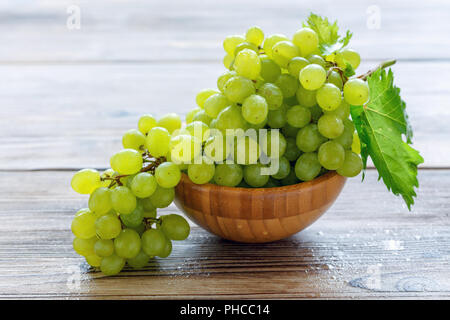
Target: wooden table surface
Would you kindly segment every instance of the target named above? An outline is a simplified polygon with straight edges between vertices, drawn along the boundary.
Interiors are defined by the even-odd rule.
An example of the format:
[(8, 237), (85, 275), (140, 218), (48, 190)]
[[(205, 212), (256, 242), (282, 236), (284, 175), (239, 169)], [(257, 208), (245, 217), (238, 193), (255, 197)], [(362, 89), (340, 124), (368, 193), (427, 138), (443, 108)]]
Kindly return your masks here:
[[(211, 1), (191, 0), (115, 1), (39, 0), (24, 2), (4, 0), (0, 6), (0, 298), (97, 298), (187, 298), (356, 298), (450, 298), (450, 49), (450, 3), (446, 1), (310, 1)], [(87, 198), (73, 193), (69, 184), (72, 173), (83, 167), (105, 168), (112, 153), (120, 149), (121, 133), (136, 126), (138, 115), (151, 112), (158, 116), (171, 111), (183, 114), (195, 105), (195, 93), (202, 88), (214, 86), (217, 75), (223, 71), (221, 42), (226, 35), (244, 32), (248, 26), (256, 24), (269, 33), (293, 33), (311, 10), (338, 20), (341, 26), (354, 32), (353, 46), (363, 57), (360, 73), (384, 59), (398, 58), (395, 68), (396, 84), (401, 88), (415, 133), (414, 146), (420, 150), (426, 161), (419, 169), (420, 190), (412, 213), (378, 181), (376, 171), (369, 168), (365, 182), (351, 178), (333, 207), (311, 227), (288, 239), (264, 245), (243, 245), (222, 240), (194, 226), (189, 240), (176, 243), (170, 258), (157, 260), (142, 271), (127, 270), (116, 277), (106, 277), (89, 267), (71, 249), (70, 222), (76, 210), (87, 205)], [(81, 10), (81, 30), (69, 30), (66, 25), (69, 5), (78, 5)], [(372, 5), (379, 6), (381, 22), (379, 30), (367, 28), (368, 7)], [(176, 207), (168, 207), (165, 212), (177, 211)]]

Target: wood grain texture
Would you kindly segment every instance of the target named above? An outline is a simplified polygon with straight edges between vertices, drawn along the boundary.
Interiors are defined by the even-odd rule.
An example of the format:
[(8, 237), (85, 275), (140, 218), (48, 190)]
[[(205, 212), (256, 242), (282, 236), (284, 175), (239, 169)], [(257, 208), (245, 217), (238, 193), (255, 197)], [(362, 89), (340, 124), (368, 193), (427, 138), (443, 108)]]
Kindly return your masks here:
[[(448, 192), (450, 188), (450, 170), (423, 170), (419, 172), (421, 184), (417, 202), (412, 213), (408, 212), (400, 199), (393, 197), (377, 179), (376, 172), (370, 170), (363, 184), (357, 179), (348, 179), (343, 192), (328, 212), (309, 228), (285, 240), (262, 245), (239, 244), (222, 240), (194, 226), (188, 240), (174, 243), (174, 252), (168, 259), (158, 259), (141, 271), (127, 269), (120, 276), (108, 278), (87, 266), (72, 250), (69, 226), (75, 210), (86, 205), (87, 199), (70, 190), (69, 182), (72, 172), (16, 172), (0, 173), (0, 292), (0, 298), (70, 298), (74, 299), (199, 298), (281, 298), (285, 299), (308, 298), (439, 298), (450, 299), (449, 243), (450, 239), (450, 206)], [(178, 210), (172, 206), (162, 212), (172, 212)]]
[[(225, 70), (220, 63), (205, 64), (201, 63), (169, 64), (107, 65), (76, 65), (0, 66), (0, 155), (0, 169), (30, 169), (104, 167), (108, 166), (110, 156), (121, 148), (121, 135), (127, 130), (136, 126), (140, 114), (151, 113), (160, 116), (168, 112), (176, 112), (182, 115), (195, 106), (195, 95), (202, 88), (215, 86), (217, 77)], [(450, 167), (450, 126), (450, 88), (447, 84), (447, 76), (450, 72), (450, 63), (437, 62), (421, 63), (404, 62), (394, 66), (396, 84), (402, 89), (401, 94), (407, 104), (407, 109), (414, 132), (414, 146), (420, 150), (425, 159), (424, 167)], [(375, 64), (366, 62), (359, 68), (366, 71)]]
[[(127, 62), (138, 61), (220, 61), (223, 54), (221, 44), (226, 35), (241, 34), (251, 25), (260, 25), (267, 34), (280, 33), (292, 35), (311, 11), (336, 19), (343, 30), (347, 28), (354, 32), (352, 46), (362, 53), (362, 57), (374, 60), (396, 58), (409, 60), (438, 59), (449, 59), (450, 47), (446, 41), (450, 26), (450, 3), (445, 0), (416, 1), (402, 0), (391, 1), (385, 0), (374, 1), (370, 0), (315, 1), (225, 0), (206, 1), (158, 0), (147, 1), (131, 0), (124, 1), (98, 0), (37, 0), (18, 3), (14, 0), (3, 0), (0, 6), (0, 37), (7, 46), (3, 46), (0, 52), (0, 61), (8, 62), (109, 61)], [(79, 5), (81, 12), (81, 29), (69, 30), (66, 25), (68, 17), (67, 8), (72, 5)], [(380, 28), (368, 28), (370, 7), (375, 5), (380, 14)]]
[(187, 175), (183, 174), (180, 182), (176, 188), (175, 205), (198, 225), (218, 236), (233, 241), (248, 243), (262, 243), (275, 241), (286, 238), (306, 228), (314, 222), (333, 204), (343, 187), (346, 179), (335, 172), (330, 172), (312, 181), (289, 186), (273, 188), (245, 188), (227, 187), (210, 184), (202, 185), (197, 185), (190, 181)]

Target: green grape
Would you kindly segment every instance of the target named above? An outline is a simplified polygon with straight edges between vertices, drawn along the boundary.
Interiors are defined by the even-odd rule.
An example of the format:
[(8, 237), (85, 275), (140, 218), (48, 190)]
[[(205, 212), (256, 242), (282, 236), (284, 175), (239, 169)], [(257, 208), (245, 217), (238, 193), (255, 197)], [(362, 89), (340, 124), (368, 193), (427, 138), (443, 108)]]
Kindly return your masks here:
[(291, 107), (299, 104), (298, 103), (296, 96), (294, 94), (294, 96), (287, 98), (283, 100), (284, 104), (288, 107)]
[(196, 107), (196, 108), (190, 110), (186, 115), (185, 120), (186, 118), (186, 123), (189, 124), (194, 121), (193, 120), (193, 119), (196, 113), (200, 111), (201, 109), (200, 107)]
[(257, 46), (251, 43), (247, 42), (243, 42), (238, 45), (237, 45), (235, 50), (234, 52), (234, 56), (237, 57), (237, 56), (242, 50), (247, 49), (252, 51), (258, 54), (259, 50)]
[(264, 42), (263, 47), (265, 53), (268, 57), (272, 58), (272, 49), (275, 44), (281, 41), (290, 40), (284, 35), (279, 34), (275, 34), (266, 38)]
[(187, 221), (182, 216), (175, 214), (171, 214), (167, 215), (161, 216), (161, 229), (167, 238), (171, 240), (185, 240), (189, 235), (190, 231), (190, 227)]
[(157, 121), (152, 114), (146, 114), (142, 116), (141, 116), (138, 122), (138, 128), (141, 133), (145, 135), (154, 127), (157, 126)]
[(95, 222), (95, 229), (97, 236), (101, 239), (112, 239), (119, 235), (122, 229), (121, 228), (121, 223), (118, 217), (114, 214), (108, 214), (98, 218)]
[(71, 227), (72, 232), (77, 238), (84, 239), (88, 239), (94, 237), (96, 233), (95, 229), (95, 225), (96, 217), (93, 213), (89, 211), (84, 212), (79, 214), (72, 220)]
[(179, 182), (181, 178), (181, 172), (179, 168), (175, 163), (169, 162), (164, 162), (157, 167), (155, 171), (155, 177), (158, 184), (159, 185), (164, 188), (171, 188), (176, 186)]
[(93, 212), (98, 216), (108, 213), (112, 208), (111, 195), (110, 189), (103, 187), (97, 189), (90, 195), (89, 202), (89, 209)]
[(142, 244), (142, 248), (145, 254), (149, 256), (159, 256), (159, 254), (163, 253), (165, 248), (167, 239), (164, 233), (159, 229), (149, 229), (142, 234), (141, 240)]
[(344, 126), (344, 130), (342, 134), (338, 137), (334, 139), (334, 141), (339, 143), (345, 148), (343, 149), (347, 149), (351, 148), (352, 143), (353, 139), (353, 134), (355, 130), (354, 124), (353, 124), (351, 120), (347, 119), (344, 119), (343, 122)]
[(287, 137), (291, 137), (295, 138), (298, 132), (299, 128), (294, 127), (292, 126), (288, 123), (286, 123), (284, 127), (282, 129), (282, 133), (287, 139)]
[(135, 209), (129, 214), (122, 214), (120, 215), (120, 219), (125, 226), (129, 228), (135, 228), (139, 227), (142, 223), (142, 221), (144, 218), (144, 210), (143, 206), (139, 201)]
[(112, 240), (108, 239), (97, 239), (95, 243), (93, 248), (96, 255), (102, 257), (106, 257), (112, 255), (114, 252), (114, 244)]
[(224, 49), (229, 55), (234, 56), (234, 52), (237, 46), (238, 45), (243, 42), (245, 42), (245, 38), (243, 36), (239, 35), (231, 35), (226, 37), (223, 43), (223, 47)]
[(329, 114), (324, 114), (319, 118), (317, 126), (320, 133), (320, 134), (327, 138), (332, 139), (334, 139), (338, 137), (343, 133), (344, 129), (344, 125), (342, 119), (335, 115)]
[(255, 87), (252, 81), (244, 77), (240, 76), (236, 76), (229, 79), (225, 84), (224, 89), (224, 93), (227, 98), (231, 101), (237, 103), (241, 103), (249, 96), (255, 93)]
[(258, 55), (255, 51), (248, 49), (244, 49), (238, 53), (234, 62), (234, 69), (239, 76), (245, 77), (249, 79), (254, 79), (258, 78), (261, 71), (261, 62)]
[(321, 56), (317, 55), (311, 55), (307, 57), (307, 59), (310, 63), (311, 64), (316, 64), (322, 66), (324, 69), (326, 65), (326, 63), (325, 61)]
[(145, 145), (146, 148), (153, 157), (158, 157), (165, 156), (169, 151), (169, 143), (171, 138), (168, 130), (162, 127), (154, 127), (148, 132)]
[(261, 65), (261, 69), (260, 76), (267, 82), (275, 82), (278, 77), (279, 77), (281, 73), (281, 69), (279, 65), (277, 64), (271, 59), (266, 55), (261, 55), (260, 57)]
[(101, 187), (109, 187), (110, 183), (111, 185), (111, 180), (106, 179), (104, 178), (109, 178), (113, 177), (114, 173), (114, 170), (110, 169), (108, 169), (104, 171), (103, 172), (100, 176), (101, 180)]
[(308, 181), (312, 180), (318, 176), (322, 168), (319, 162), (317, 154), (318, 153), (314, 153), (305, 153), (300, 156), (296, 162), (295, 167), (295, 173), (298, 179), (304, 181)]
[(303, 152), (313, 152), (317, 150), (321, 144), (325, 142), (327, 139), (321, 135), (316, 124), (310, 124), (299, 130), (296, 139), (296, 143), (299, 150)]
[(198, 93), (196, 97), (196, 101), (197, 105), (201, 108), (203, 108), (205, 101), (212, 95), (219, 93), (217, 90), (210, 88), (205, 88), (207, 89), (203, 89)]
[(316, 99), (318, 104), (323, 110), (330, 111), (337, 109), (341, 103), (342, 99), (341, 91), (334, 85), (330, 83), (325, 83), (321, 88), (317, 90)]
[(243, 177), (243, 171), (241, 166), (237, 164), (218, 164), (215, 169), (214, 180), (216, 184), (224, 186), (233, 187), (237, 186), (241, 181)]
[(342, 166), (344, 162), (345, 156), (345, 151), (343, 147), (338, 143), (334, 141), (329, 141), (322, 144), (319, 149), (318, 154), (318, 158), (321, 165), (325, 168), (329, 170), (335, 170)]
[(102, 259), (102, 258), (96, 255), (97, 254), (91, 254), (93, 255), (86, 256), (85, 259), (88, 264), (92, 267), (100, 267)]
[(123, 229), (120, 233), (114, 240), (114, 245), (115, 253), (120, 257), (128, 259), (137, 256), (141, 249), (141, 240), (139, 234), (135, 230), (131, 229)]
[(229, 100), (222, 94), (218, 93), (211, 96), (205, 101), (204, 105), (204, 109), (207, 115), (212, 118), (216, 118), (220, 111), (231, 104)]
[(90, 212), (89, 208), (83, 208), (79, 210), (78, 210), (75, 215), (75, 217), (76, 217), (87, 212)]
[(239, 137), (235, 137), (234, 142), (234, 151), (233, 158), (236, 163), (248, 165), (249, 164), (253, 164), (257, 162), (260, 156), (261, 152), (258, 142), (254, 139), (248, 136), (241, 136)]
[(266, 119), (268, 112), (268, 105), (264, 97), (255, 94), (246, 98), (242, 106), (242, 115), (244, 119), (248, 122), (252, 124), (257, 124), (261, 123)]
[(359, 154), (361, 153), (361, 144), (359, 136), (357, 132), (354, 132), (353, 135), (353, 139), (351, 147), (351, 150), (356, 153)]
[(300, 50), (302, 56), (306, 56), (314, 52), (318, 49), (319, 41), (319, 39), (317, 33), (313, 30), (309, 28), (305, 27), (295, 32), (295, 33), (293, 37), (293, 42)]
[(135, 129), (130, 129), (132, 130), (129, 130), (123, 135), (122, 140), (122, 144), (125, 149), (134, 149), (139, 151), (144, 146), (145, 142), (145, 135), (143, 134), (139, 131)]
[(291, 41), (280, 41), (275, 44), (272, 48), (272, 56), (274, 61), (283, 68), (287, 68), (289, 62), (292, 58), (300, 56), (300, 51), (298, 47), (294, 45)]
[(224, 90), (225, 83), (231, 78), (237, 75), (236, 71), (230, 71), (228, 70), (218, 77), (217, 82), (217, 86), (220, 91), (223, 92)]
[(341, 63), (343, 59), (343, 62), (347, 62), (351, 65), (353, 69), (357, 69), (360, 64), (360, 55), (355, 50), (351, 49), (344, 49), (339, 54), (338, 52), (336, 61), (337, 59), (338, 64), (341, 68), (345, 68), (346, 67), (345, 63)]
[(230, 55), (231, 54), (226, 54), (223, 59), (223, 64), (227, 69), (231, 70), (231, 69), (233, 65), (234, 60), (234, 56)]
[(209, 161), (208, 157), (203, 156), (202, 158), (202, 162), (197, 164), (198, 163), (189, 164), (188, 169), (188, 175), (191, 181), (197, 184), (203, 184), (207, 183), (214, 177), (215, 169), (215, 165)]
[(120, 214), (129, 214), (136, 208), (137, 202), (136, 198), (132, 191), (128, 187), (124, 186), (119, 186), (111, 190), (111, 196), (112, 206), (114, 210)]
[(316, 91), (312, 90), (308, 90), (306, 89), (301, 85), (299, 85), (299, 87), (296, 93), (296, 97), (300, 105), (310, 108), (316, 105), (317, 101), (316, 100)]
[(327, 82), (333, 84), (341, 90), (343, 89), (343, 81), (341, 75), (337, 72), (333, 70), (328, 74), (327, 78)]
[(248, 129), (253, 129), (258, 132), (259, 129), (262, 129), (266, 127), (268, 120), (267, 116), (266, 116), (263, 121), (257, 124), (252, 124), (247, 122), (245, 127), (248, 131)]
[(263, 188), (270, 188), (279, 187), (281, 184), (281, 182), (275, 179), (271, 178), (269, 178), (269, 180), (266, 185), (263, 186)]
[(71, 181), (71, 186), (76, 193), (85, 194), (90, 194), (96, 189), (101, 186), (100, 174), (97, 170), (93, 169), (83, 169), (74, 174)]
[(302, 69), (306, 66), (310, 64), (310, 62), (306, 59), (302, 57), (293, 57), (289, 62), (287, 66), (289, 73), (290, 74), (296, 78), (299, 78), (299, 74)]
[(264, 39), (264, 34), (260, 27), (254, 26), (248, 29), (245, 37), (247, 41), (257, 46), (260, 46), (262, 43)]
[(174, 188), (165, 188), (158, 186), (157, 187), (157, 188), (153, 194), (149, 198), (150, 203), (156, 208), (164, 208), (169, 206), (173, 201), (175, 196), (175, 192)]
[(115, 254), (112, 254), (111, 256), (105, 257), (101, 260), (100, 269), (103, 274), (110, 276), (118, 274), (123, 268), (125, 264), (125, 259), (124, 259), (120, 257)]
[(268, 122), (267, 123), (271, 128), (276, 129), (282, 128), (286, 123), (287, 121), (286, 115), (287, 111), (287, 106), (283, 104), (279, 109), (275, 110), (269, 110), (267, 118), (268, 118)]
[(345, 150), (345, 158), (343, 164), (337, 169), (337, 173), (343, 176), (348, 177), (354, 177), (358, 175), (361, 171), (363, 167), (362, 161), (359, 155), (349, 150)]
[(227, 129), (236, 129), (245, 128), (246, 124), (245, 120), (242, 116), (241, 108), (236, 105), (231, 105), (220, 112), (217, 117), (216, 128), (220, 130), (225, 134)]
[(221, 135), (219, 136), (215, 136), (211, 137), (207, 140), (205, 144), (204, 151), (205, 155), (212, 161), (217, 162), (221, 162), (227, 158), (228, 154), (226, 139)]
[(210, 136), (210, 131), (208, 125), (202, 122), (198, 121), (195, 121), (187, 125), (185, 129), (189, 132), (190, 135), (196, 137), (199, 141), (203, 142), (207, 140)]
[(166, 239), (164, 250), (157, 256), (161, 258), (166, 258), (171, 254), (172, 250), (172, 241), (168, 239)]
[(343, 120), (348, 118), (350, 114), (350, 106), (343, 98), (338, 108), (334, 110), (330, 111), (328, 111), (324, 110), (324, 113), (327, 114), (332, 114), (342, 119)]
[(305, 107), (298, 105), (297, 105), (288, 109), (286, 114), (287, 122), (290, 125), (297, 128), (301, 128), (307, 125), (311, 120), (311, 113), (309, 109)]
[(275, 85), (271, 83), (265, 83), (259, 88), (257, 92), (261, 96), (266, 100), (268, 107), (269, 110), (276, 110), (280, 108), (283, 102), (283, 94), (280, 88), (279, 88)]
[(325, 69), (321, 66), (317, 64), (310, 64), (302, 69), (299, 76), (300, 82), (303, 87), (308, 90), (316, 90), (320, 88), (324, 84), (326, 80), (326, 73)]
[(177, 164), (188, 163), (190, 162), (200, 154), (202, 149), (202, 142), (196, 137), (190, 135), (190, 131), (188, 135), (180, 135), (172, 138), (169, 144), (170, 151), (169, 155), (171, 160), (172, 161)]
[[(284, 155), (287, 146), (285, 137), (278, 131), (272, 130), (268, 130), (266, 137), (266, 142), (261, 135), (260, 137), (263, 141), (260, 140), (260, 144), (262, 141), (262, 149), (265, 154), (270, 158), (279, 158)], [(278, 152), (275, 151), (278, 150)]]
[(295, 138), (288, 137), (287, 139), (286, 137), (286, 150), (283, 156), (290, 161), (294, 161), (301, 155), (301, 151), (298, 149)]
[(152, 195), (153, 193), (156, 189), (157, 185), (155, 177), (151, 174), (147, 172), (143, 172), (138, 174), (131, 180), (130, 186), (131, 190), (136, 197), (141, 198), (146, 198)]
[(129, 266), (135, 269), (140, 269), (146, 266), (148, 263), (150, 259), (150, 257), (142, 250), (134, 257), (126, 260), (126, 261)]
[(319, 105), (314, 105), (314, 106), (310, 108), (311, 116), (313, 122), (317, 123), (317, 122), (324, 113), (323, 109), (318, 106)]
[(294, 185), (295, 184), (299, 183), (299, 180), (296, 175), (295, 170), (294, 170), (291, 168), (289, 173), (288, 176), (280, 180), (282, 186)]
[(284, 98), (287, 98), (291, 97), (295, 95), (298, 88), (299, 84), (297, 79), (291, 75), (286, 73), (280, 75), (275, 82), (275, 84), (279, 87), (282, 92)]
[(243, 174), (245, 182), (252, 187), (258, 188), (263, 186), (267, 183), (269, 179), (269, 175), (263, 175), (261, 171), (261, 169), (265, 167), (265, 166), (259, 163), (258, 164), (254, 164), (250, 165), (244, 167)]
[(359, 106), (364, 104), (368, 101), (369, 97), (369, 88), (368, 84), (364, 81), (358, 78), (354, 78), (347, 81), (344, 86), (344, 97), (346, 101), (351, 105)]
[(180, 117), (175, 113), (170, 113), (165, 115), (158, 120), (158, 126), (161, 127), (165, 128), (171, 133), (176, 130), (181, 128), (182, 125)]
[[(284, 156), (279, 159), (279, 168), (276, 174), (272, 175), (273, 178), (280, 180), (285, 178), (289, 175), (290, 171), (290, 164), (289, 160), (285, 157)], [(245, 169), (244, 172), (245, 174)]]
[(200, 121), (208, 125), (209, 126), (212, 120), (212, 118), (207, 115), (205, 111), (206, 110), (201, 110), (195, 114), (193, 118), (193, 121)]
[(96, 236), (87, 239), (83, 239), (76, 237), (74, 238), (73, 243), (73, 248), (76, 253), (82, 256), (86, 256), (94, 254), (94, 246), (97, 240)]
[[(122, 175), (129, 175), (134, 174), (140, 171), (144, 162), (140, 153), (133, 149), (123, 149), (112, 156), (110, 160), (110, 164), (112, 169)], [(155, 129), (153, 128), (149, 134)]]
[(147, 211), (143, 212), (143, 217), (146, 218), (156, 218), (157, 212), (157, 210), (155, 209), (151, 211)]
[[(142, 223), (138, 226), (131, 229), (135, 230), (141, 237), (142, 235), (145, 231), (147, 227), (146, 228), (146, 224)], [(155, 211), (155, 216), (151, 218), (156, 218), (156, 209)]]

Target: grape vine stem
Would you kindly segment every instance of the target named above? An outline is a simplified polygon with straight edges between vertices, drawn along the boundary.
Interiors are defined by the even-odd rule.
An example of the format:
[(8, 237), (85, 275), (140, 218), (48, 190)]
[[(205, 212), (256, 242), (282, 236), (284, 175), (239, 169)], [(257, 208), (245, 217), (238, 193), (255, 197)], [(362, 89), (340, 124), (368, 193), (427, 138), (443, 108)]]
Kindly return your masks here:
[(377, 71), (381, 69), (384, 69), (393, 65), (396, 63), (396, 60), (389, 60), (381, 63), (376, 67), (357, 77), (358, 78), (363, 80), (367, 80), (367, 78)]

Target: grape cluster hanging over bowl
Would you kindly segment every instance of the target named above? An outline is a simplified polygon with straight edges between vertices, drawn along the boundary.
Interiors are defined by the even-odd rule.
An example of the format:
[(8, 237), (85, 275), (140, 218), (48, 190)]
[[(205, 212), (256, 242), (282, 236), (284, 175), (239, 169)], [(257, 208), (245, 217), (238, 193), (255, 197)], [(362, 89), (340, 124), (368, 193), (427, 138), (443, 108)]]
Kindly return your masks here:
[(424, 161), (411, 145), (412, 132), (399, 90), (393, 83), (393, 72), (383, 70), (396, 62), (387, 61), (359, 76), (354, 75), (360, 63), (360, 54), (348, 47), (352, 34), (348, 31), (341, 37), (336, 23), (312, 13), (305, 23), (290, 38), (281, 34), (266, 35), (258, 26), (250, 27), (244, 35), (230, 35), (222, 42), (226, 53), (223, 62), (227, 70), (217, 78), (217, 88), (202, 89), (196, 96), (197, 107), (187, 112), (185, 126), (177, 114), (171, 113), (157, 119), (150, 114), (142, 115), (136, 127), (123, 134), (123, 149), (110, 158), (110, 168), (102, 173), (94, 169), (83, 169), (73, 176), (71, 185), (76, 192), (90, 195), (87, 208), (79, 210), (72, 221), (73, 247), (93, 267), (98, 267), (106, 275), (118, 274), (126, 264), (133, 268), (143, 268), (151, 259), (168, 257), (172, 250), (172, 242), (187, 239), (190, 231), (189, 223), (179, 214), (157, 215), (157, 209), (167, 207), (173, 202), (200, 226), (224, 238), (244, 242), (266, 242), (281, 239), (297, 232), (315, 221), (334, 201), (343, 187), (346, 177), (355, 177), (364, 169), (369, 155), (389, 191), (402, 196), (409, 208), (413, 204), (417, 183), (417, 166)]

